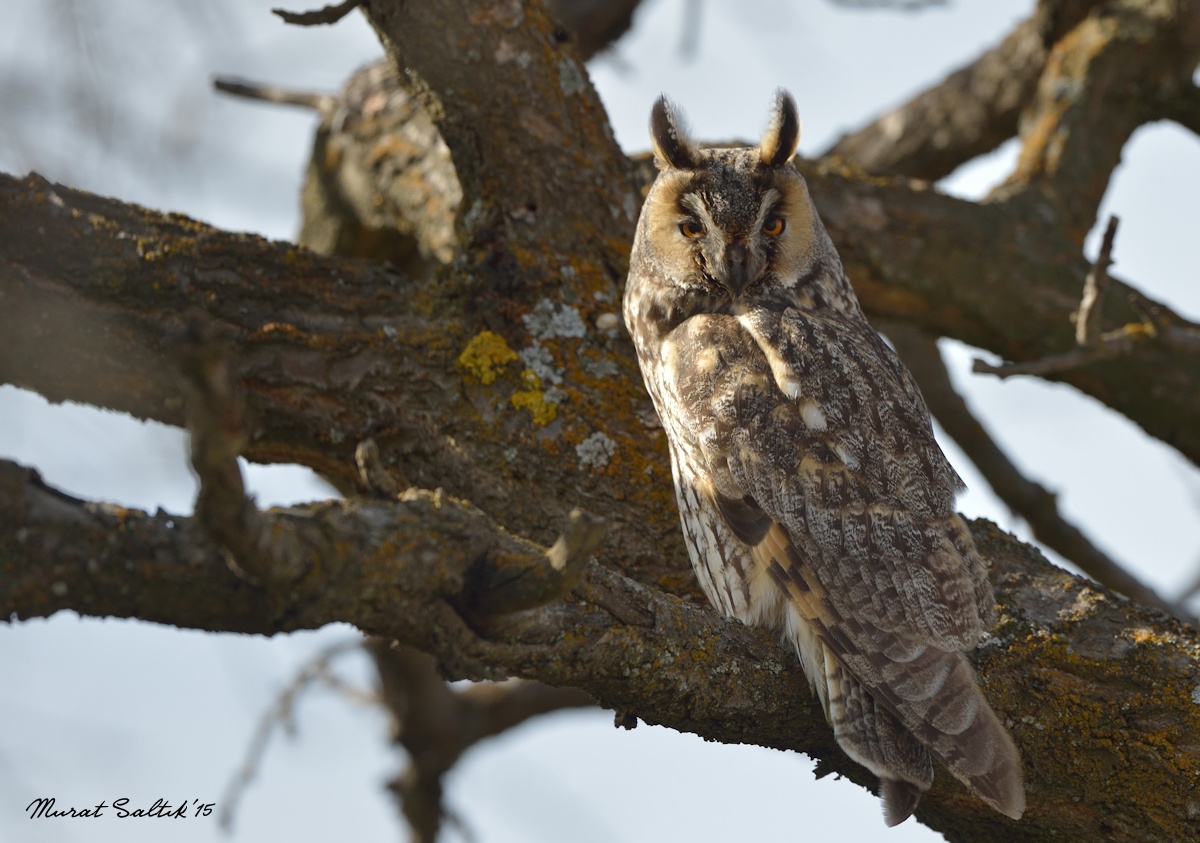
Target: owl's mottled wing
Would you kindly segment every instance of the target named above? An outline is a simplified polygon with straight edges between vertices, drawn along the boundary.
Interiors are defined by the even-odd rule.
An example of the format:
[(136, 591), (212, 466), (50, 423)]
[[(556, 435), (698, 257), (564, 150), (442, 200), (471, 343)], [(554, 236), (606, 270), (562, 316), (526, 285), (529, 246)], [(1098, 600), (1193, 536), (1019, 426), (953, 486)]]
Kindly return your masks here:
[[(865, 323), (847, 325), (848, 317), (810, 317), (793, 309), (777, 311), (757, 309), (741, 316), (706, 316), (690, 319), (673, 332), (676, 390), (682, 412), (696, 419), (697, 437), (712, 477), (717, 504), (735, 531), (756, 512), (785, 528), (842, 615), (863, 619), (882, 630), (900, 631), (947, 651), (973, 646), (993, 615), (992, 598), (981, 561), (962, 522), (954, 512), (953, 498), (962, 485), (935, 442), (927, 410), (908, 374), (891, 351)], [(713, 349), (720, 349), (723, 361), (712, 361)]]
[(1023, 809), (1019, 756), (984, 699), (960, 650), (975, 644), (994, 610), (982, 563), (952, 503), (960, 482), (935, 443), (926, 408), (906, 370), (864, 321), (842, 315), (811, 317), (795, 309), (757, 309), (734, 316), (695, 316), (673, 331), (667, 345), (679, 423), (694, 430), (713, 502), (725, 528), (737, 536), (758, 568), (771, 578), (829, 653), (823, 660), (826, 709), (841, 744), (860, 761), (886, 778), (888, 815), (905, 817), (931, 779), (928, 760), (910, 737), (914, 736), (999, 810), (1014, 817)]

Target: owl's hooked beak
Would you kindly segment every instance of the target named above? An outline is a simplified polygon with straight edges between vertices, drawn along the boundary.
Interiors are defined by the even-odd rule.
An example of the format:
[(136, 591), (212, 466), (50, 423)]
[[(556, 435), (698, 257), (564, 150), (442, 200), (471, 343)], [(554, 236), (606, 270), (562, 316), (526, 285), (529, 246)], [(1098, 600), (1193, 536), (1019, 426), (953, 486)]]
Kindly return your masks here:
[(740, 295), (746, 286), (748, 279), (748, 251), (745, 244), (734, 242), (725, 249), (724, 257), (721, 263), (724, 277), (719, 279), (724, 287), (735, 297)]

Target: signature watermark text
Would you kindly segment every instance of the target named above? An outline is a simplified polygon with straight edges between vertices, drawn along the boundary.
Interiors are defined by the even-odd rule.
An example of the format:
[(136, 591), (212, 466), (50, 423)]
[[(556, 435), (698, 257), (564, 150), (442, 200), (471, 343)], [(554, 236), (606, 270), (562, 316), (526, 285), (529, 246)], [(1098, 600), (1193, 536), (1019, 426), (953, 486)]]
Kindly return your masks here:
[(111, 803), (103, 801), (92, 806), (83, 807), (71, 806), (59, 806), (54, 797), (43, 797), (32, 800), (25, 810), (30, 819), (91, 818), (114, 817), (119, 819), (134, 818), (159, 818), (182, 819), (211, 816), (216, 804), (196, 799), (175, 803), (159, 798), (149, 805), (134, 805), (129, 798), (114, 799)]

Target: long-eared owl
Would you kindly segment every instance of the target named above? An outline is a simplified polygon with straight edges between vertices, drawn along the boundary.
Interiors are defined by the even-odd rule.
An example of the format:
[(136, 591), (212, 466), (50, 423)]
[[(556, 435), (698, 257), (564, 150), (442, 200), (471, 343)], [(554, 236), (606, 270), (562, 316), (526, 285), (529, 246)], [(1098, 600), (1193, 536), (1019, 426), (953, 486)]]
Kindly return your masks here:
[(794, 648), (843, 750), (879, 777), (885, 820), (891, 826), (909, 817), (933, 779), (932, 755), (996, 811), (1019, 819), (1025, 804), (1020, 758), (1013, 741), (984, 698), (962, 651), (977, 644), (994, 619), (994, 600), (981, 557), (953, 504), (963, 484), (935, 442), (928, 411), (911, 375), (867, 322), (800, 174), (791, 163), (801, 131), (793, 98), (779, 90), (767, 127), (757, 148), (701, 149), (688, 137), (676, 107), (661, 97), (652, 109), (651, 137), (659, 172), (640, 213), (623, 307), (646, 384), (667, 435), (684, 537), (698, 581), (716, 609), (747, 624), (777, 629)]

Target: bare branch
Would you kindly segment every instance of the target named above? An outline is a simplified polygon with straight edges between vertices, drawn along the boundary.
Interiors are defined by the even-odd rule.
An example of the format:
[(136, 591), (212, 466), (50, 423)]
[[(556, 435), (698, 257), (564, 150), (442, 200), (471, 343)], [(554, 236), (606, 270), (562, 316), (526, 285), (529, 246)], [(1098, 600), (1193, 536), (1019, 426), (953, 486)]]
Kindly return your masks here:
[[(562, 255), (589, 254), (600, 277), (589, 279), (595, 288), (623, 282), (639, 202), (626, 161), (608, 128), (603, 107), (572, 44), (555, 38), (556, 27), (542, 4), (481, 3), (476, 0), (426, 0), (420, 3), (374, 3), (364, 8), (409, 88), (433, 120), (451, 151), (464, 196), (459, 224), (470, 248), (517, 251), (528, 256), (517, 276), (527, 292), (542, 285), (560, 291)], [(529, 161), (553, 178), (530, 178)]]
[(917, 380), (931, 412), (946, 432), (963, 450), (1001, 500), (1016, 514), (1025, 519), (1037, 540), (1061, 554), (1098, 582), (1143, 604), (1158, 607), (1189, 623), (1197, 619), (1183, 607), (1163, 598), (1093, 544), (1083, 533), (1059, 513), (1055, 496), (1039, 484), (1025, 477), (995, 442), (952, 385), (935, 340), (902, 323), (888, 322), (879, 324)]
[(1016, 27), (1000, 44), (906, 103), (893, 109), (864, 128), (844, 136), (821, 155), (848, 158), (871, 172), (902, 175), (934, 181), (950, 174), (960, 165), (991, 150), (1017, 134), (1020, 112), (1032, 97), (1048, 54), (1048, 48), (1085, 15), (1099, 0), (1064, 2), (1042, 0), (1033, 16)]
[[(329, 563), (283, 593), (255, 590), (230, 573), (194, 521), (74, 501), (47, 488), (30, 472), (0, 461), (0, 616), (35, 617), (68, 608), (89, 615), (133, 616), (193, 628), (270, 632), (316, 627), (338, 620), (431, 654), (451, 678), (498, 679), (514, 676), (583, 689), (602, 705), (715, 740), (796, 749), (824, 760), (823, 767), (864, 784), (872, 777), (840, 753), (795, 659), (769, 633), (722, 620), (710, 611), (591, 563), (579, 583), (579, 595), (507, 617), (482, 634), (453, 608), (481, 546), (504, 545), (537, 560), (545, 556), (458, 500), (426, 493), (405, 503), (341, 502), (263, 514), (317, 522), (331, 537)], [(947, 776), (939, 775), (917, 814), (924, 823), (980, 843), (1099, 837), (1113, 827), (1130, 839), (1193, 840), (1200, 826), (1186, 808), (1194, 799), (1194, 772), (1200, 765), (1200, 730), (1192, 697), (1200, 667), (1200, 633), (1051, 566), (1034, 552), (982, 521), (972, 524), (974, 538), (990, 564), (1002, 618), (992, 642), (970, 653), (992, 707), (1008, 721), (1025, 760), (1031, 806), (1021, 823), (996, 823)], [(633, 606), (649, 623), (628, 624), (607, 610), (608, 603)]]
[(272, 9), (273, 13), (280, 17), (285, 23), (302, 26), (328, 25), (336, 23), (362, 4), (362, 0), (346, 0), (340, 4), (326, 6), (318, 10), (306, 12), (297, 13), (278, 8)]
[(581, 58), (587, 61), (610, 46), (629, 30), (635, 12), (643, 0), (547, 0), (547, 6), (558, 21), (575, 36)]
[(1096, 213), (1127, 140), (1139, 126), (1164, 117), (1163, 91), (1178, 91), (1192, 85), (1192, 76), (1200, 59), (1200, 27), (1196, 20), (1196, 9), (1190, 5), (1138, 0), (1129, 3), (1101, 4), (1055, 45), (1021, 123), (1022, 150), (1015, 172), (990, 198), (1021, 202), (1031, 214), (1052, 221), (1079, 246), (1095, 223)]
[(404, 746), (409, 756), (409, 766), (390, 784), (416, 841), (433, 843), (448, 812), (443, 802), (443, 778), (466, 751), (480, 741), (500, 733), (537, 715), (564, 708), (594, 705), (594, 701), (583, 692), (567, 688), (551, 688), (538, 683), (519, 680), (478, 684), (459, 690), (449, 687), (438, 673), (435, 658), (378, 637), (367, 641), (366, 649), (375, 661), (381, 684), (382, 698), (393, 717), (393, 741)]
[(287, 523), (264, 518), (247, 496), (237, 459), (247, 440), (243, 424), (243, 399), (240, 380), (235, 379), (224, 344), (214, 336), (213, 328), (202, 315), (191, 317), (186, 334), (179, 343), (181, 369), (187, 393), (188, 425), (191, 441), (191, 460), (200, 484), (195, 509), (198, 521), (228, 553), (230, 564), (253, 581), (275, 587), (291, 584), (321, 559), (322, 543), (312, 534), (305, 536)]
[(227, 833), (231, 833), (244, 792), (257, 775), (277, 726), (294, 735), (295, 727), (295, 710), (300, 697), (312, 684), (321, 683), (340, 689), (340, 682), (330, 671), (331, 662), (349, 650), (358, 648), (362, 644), (357, 639), (325, 647), (311, 662), (307, 663), (278, 697), (272, 707), (262, 717), (248, 748), (242, 765), (226, 788), (224, 797), (220, 802), (219, 825)]
[(1003, 378), (1019, 375), (1033, 375), (1043, 377), (1069, 373), (1091, 364), (1139, 354), (1155, 346), (1187, 354), (1200, 353), (1200, 331), (1188, 326), (1168, 325), (1161, 329), (1147, 322), (1131, 323), (1096, 337), (1090, 345), (1083, 347), (1078, 346), (1066, 352), (1022, 363), (1008, 363), (996, 366), (979, 359), (974, 360), (972, 369), (975, 373), (990, 374)]
[(237, 97), (277, 104), (300, 107), (324, 113), (331, 111), (336, 101), (334, 97), (328, 94), (293, 90), (279, 86), (242, 80), (231, 77), (217, 77), (212, 81), (215, 90)]

